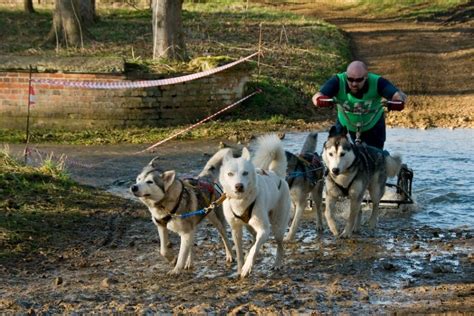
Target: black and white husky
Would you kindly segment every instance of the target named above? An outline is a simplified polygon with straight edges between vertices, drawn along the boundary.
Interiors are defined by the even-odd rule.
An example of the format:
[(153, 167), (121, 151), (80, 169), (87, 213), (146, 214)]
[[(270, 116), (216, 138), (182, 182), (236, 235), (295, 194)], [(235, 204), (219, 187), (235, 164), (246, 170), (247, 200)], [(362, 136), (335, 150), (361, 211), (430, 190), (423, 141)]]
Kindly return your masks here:
[[(214, 188), (213, 183), (202, 179), (179, 179), (174, 170), (164, 171), (160, 170), (155, 159), (148, 164), (136, 178), (136, 183), (130, 187), (131, 192), (147, 206), (151, 214), (153, 222), (156, 226), (160, 237), (160, 254), (169, 259), (173, 258), (168, 247), (169, 242), (168, 229), (179, 234), (181, 240), (176, 264), (169, 274), (178, 274), (184, 269), (190, 269), (193, 264), (192, 248), (194, 243), (194, 238), (198, 225), (206, 215), (200, 214), (185, 217), (192, 212), (202, 210), (209, 206), (211, 202), (217, 198), (219, 194)], [(232, 255), (230, 245), (224, 226), (225, 221), (221, 205), (210, 212), (207, 217), (217, 229), (224, 243), (227, 262), (232, 262)]]
[(287, 159), (288, 166), (286, 179), (290, 188), (290, 192), (294, 208), (294, 213), (292, 222), (288, 233), (285, 239), (287, 241), (293, 240), (307, 204), (309, 194), (312, 200), (312, 208), (316, 215), (316, 228), (319, 232), (323, 230), (322, 221), (322, 196), (324, 184), (323, 178), (324, 172), (324, 168), (320, 156), (315, 152), (317, 144), (318, 133), (313, 132), (308, 134), (300, 154), (296, 155), (288, 151), (285, 152)]
[(324, 145), (322, 157), (325, 164), (328, 170), (328, 174), (326, 178), (326, 208), (325, 212), (327, 223), (332, 233), (336, 236), (339, 234), (333, 217), (333, 213), (337, 199), (341, 196), (347, 196), (350, 200), (350, 210), (349, 217), (343, 231), (340, 236), (344, 238), (351, 237), (353, 232), (360, 230), (361, 218), (361, 205), (366, 190), (368, 190), (373, 204), (372, 211), (369, 221), (369, 228), (374, 229), (377, 222), (379, 211), (379, 203), (384, 193), (387, 177), (393, 177), (397, 175), (401, 167), (401, 158), (398, 156), (390, 156), (388, 152), (369, 146), (363, 145), (355, 145), (350, 142), (347, 136), (347, 129), (344, 127), (340, 133), (335, 127), (332, 127), (329, 132), (328, 139)]
[[(227, 197), (223, 204), (224, 214), (232, 230), (232, 235), (235, 247), (238, 266), (237, 271), (241, 278), (249, 275), (255, 262), (257, 256), (262, 246), (268, 239), (272, 231), (277, 244), (276, 258), (274, 268), (281, 268), (284, 251), (283, 244), (284, 236), (289, 219), (291, 202), (288, 184), (285, 180), (287, 161), (281, 141), (276, 135), (261, 136), (257, 141), (257, 146), (253, 160), (247, 148), (243, 147), (241, 157), (235, 158), (231, 150), (226, 153), (222, 160), (219, 175), (219, 181)], [(242, 245), (242, 229), (244, 225), (249, 225), (255, 234), (255, 240), (244, 261)]]

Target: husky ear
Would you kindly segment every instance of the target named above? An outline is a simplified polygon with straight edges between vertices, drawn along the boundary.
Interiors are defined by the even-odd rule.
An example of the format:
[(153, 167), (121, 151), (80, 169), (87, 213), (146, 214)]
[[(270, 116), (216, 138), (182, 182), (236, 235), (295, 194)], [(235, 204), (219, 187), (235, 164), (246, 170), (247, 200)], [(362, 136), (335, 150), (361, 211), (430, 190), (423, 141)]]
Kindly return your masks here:
[(174, 181), (176, 176), (176, 174), (175, 170), (168, 170), (170, 171), (165, 171), (162, 176), (164, 184), (164, 188), (166, 192), (167, 191)]
[(343, 126), (340, 133), (342, 136), (346, 136), (348, 132), (347, 128), (345, 127), (347, 126)]
[(329, 137), (342, 136), (346, 136), (348, 132), (346, 126), (337, 126), (335, 125), (331, 127), (329, 131)]
[(338, 134), (337, 131), (337, 127), (334, 125), (330, 128), (329, 133), (329, 137), (333, 137), (337, 135)]
[(154, 168), (158, 168), (158, 162), (159, 158), (158, 156), (154, 158), (149, 162), (149, 165), (153, 167)]
[(223, 149), (222, 150), (223, 155), (222, 157), (222, 161), (226, 161), (232, 158), (233, 158), (233, 154), (231, 149), (227, 148)]
[(248, 149), (245, 146), (242, 150), (242, 156), (240, 156), (246, 160), (250, 160), (251, 156), (250, 158), (250, 153)]

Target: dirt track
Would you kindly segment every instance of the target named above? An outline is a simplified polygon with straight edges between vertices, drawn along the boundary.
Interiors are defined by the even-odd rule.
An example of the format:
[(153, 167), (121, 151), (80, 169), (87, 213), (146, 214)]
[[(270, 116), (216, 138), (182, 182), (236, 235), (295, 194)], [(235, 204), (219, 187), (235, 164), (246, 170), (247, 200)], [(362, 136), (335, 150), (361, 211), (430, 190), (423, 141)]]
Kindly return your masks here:
[[(144, 207), (137, 205), (128, 206), (109, 216), (108, 226), (99, 231), (90, 231), (91, 242), (51, 254), (39, 261), (29, 261), (17, 266), (3, 268), (2, 272), (10, 276), (1, 287), (0, 310), (13, 312), (86, 313), (96, 312), (169, 313), (299, 313), (358, 314), (469, 312), (474, 311), (474, 233), (472, 229), (444, 231), (426, 226), (414, 227), (408, 213), (385, 214), (374, 233), (365, 232), (351, 240), (334, 239), (327, 230), (321, 235), (316, 234), (314, 228), (314, 214), (307, 213), (295, 243), (286, 246), (286, 268), (276, 273), (269, 269), (273, 259), (275, 246), (272, 241), (266, 245), (250, 278), (242, 281), (235, 277), (235, 266), (225, 266), (223, 249), (214, 229), (206, 224), (201, 227), (196, 242), (195, 269), (175, 278), (165, 274), (172, 267), (159, 256), (157, 235)], [(471, 25), (467, 22), (444, 25), (441, 21), (417, 22), (347, 18), (351, 11), (323, 11), (323, 15), (343, 28), (352, 39), (357, 58), (367, 61), (371, 69), (394, 81), (411, 96), (408, 109), (389, 118), (394, 124), (404, 126), (458, 126), (473, 127), (472, 58), (474, 54)], [(161, 154), (163, 167), (184, 170), (198, 170), (215, 148), (213, 144), (180, 143), (167, 145)], [(315, 14), (313, 8), (301, 5), (291, 9), (306, 14)], [(173, 235), (172, 241), (176, 252), (178, 239)], [(118, 167), (113, 176), (120, 176)]]
[(362, 12), (356, 7), (344, 9), (330, 4), (338, 1), (318, 1), (318, 5), (311, 1), (301, 1), (302, 4), (287, 7), (294, 12), (320, 17), (338, 26), (347, 33), (352, 42), (354, 58), (365, 61), (371, 71), (383, 75), (409, 95), (407, 106), (403, 112), (390, 113), (387, 121), (389, 125), (424, 128), (435, 127), (474, 127), (474, 87), (472, 83), (474, 68), (473, 20), (472, 13), (474, 6), (473, 2), (461, 8), (425, 21), (401, 20), (395, 17), (388, 17), (384, 19), (370, 18), (370, 12)]

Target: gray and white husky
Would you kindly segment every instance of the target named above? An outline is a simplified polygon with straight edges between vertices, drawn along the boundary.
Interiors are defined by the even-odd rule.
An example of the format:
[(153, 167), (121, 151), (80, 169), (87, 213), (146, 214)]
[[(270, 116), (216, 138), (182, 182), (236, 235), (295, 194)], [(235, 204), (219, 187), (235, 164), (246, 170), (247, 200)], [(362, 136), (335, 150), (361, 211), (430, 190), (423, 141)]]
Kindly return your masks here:
[[(131, 192), (147, 206), (151, 214), (153, 222), (156, 226), (160, 237), (160, 254), (170, 260), (172, 256), (168, 247), (169, 242), (168, 229), (180, 235), (180, 246), (176, 264), (169, 274), (178, 274), (184, 269), (190, 269), (193, 264), (193, 256), (192, 249), (194, 242), (194, 237), (199, 223), (204, 219), (204, 215), (182, 216), (194, 211), (202, 210), (218, 197), (218, 193), (214, 188), (213, 183), (204, 179), (188, 179), (182, 180), (177, 178), (175, 170), (161, 171), (158, 167), (156, 158), (148, 164), (136, 178), (136, 183), (130, 187)], [(206, 216), (217, 229), (223, 241), (225, 249), (227, 262), (232, 262), (232, 255), (230, 245), (224, 226), (225, 220), (223, 214), (222, 207), (218, 206)]]
[(311, 195), (312, 201), (312, 208), (316, 215), (316, 228), (319, 232), (323, 230), (322, 221), (322, 196), (324, 184), (323, 178), (324, 174), (324, 168), (320, 156), (315, 152), (317, 144), (318, 133), (313, 132), (308, 134), (300, 154), (296, 155), (288, 151), (285, 152), (288, 164), (286, 179), (290, 188), (290, 192), (294, 208), (294, 216), (288, 233), (285, 239), (287, 241), (293, 240), (307, 204), (308, 195)]
[(350, 210), (349, 217), (343, 231), (340, 236), (344, 238), (351, 237), (353, 232), (360, 230), (361, 218), (361, 205), (365, 192), (368, 189), (373, 206), (371, 215), (369, 219), (369, 228), (374, 229), (378, 220), (379, 208), (379, 203), (384, 193), (387, 177), (393, 177), (397, 175), (401, 166), (401, 159), (398, 155), (390, 156), (389, 153), (367, 145), (355, 145), (350, 142), (347, 136), (347, 130), (345, 127), (339, 132), (334, 126), (330, 129), (328, 139), (324, 145), (322, 157), (325, 164), (328, 170), (328, 174), (326, 178), (326, 207), (325, 214), (328, 225), (332, 233), (336, 236), (339, 234), (333, 217), (333, 213), (337, 199), (341, 196), (347, 196), (350, 200)]
[[(281, 141), (276, 135), (261, 136), (257, 141), (257, 147), (253, 159), (251, 159), (249, 150), (244, 146), (241, 157), (235, 158), (231, 149), (223, 157), (219, 175), (219, 181), (227, 197), (223, 204), (224, 214), (232, 230), (232, 235), (235, 247), (238, 267), (237, 271), (241, 278), (249, 276), (257, 256), (262, 246), (267, 241), (272, 231), (276, 240), (277, 246), (276, 258), (274, 268), (278, 269), (282, 266), (284, 248), (283, 243), (284, 236), (289, 219), (291, 202), (288, 184), (285, 180), (287, 161)], [(249, 225), (255, 233), (255, 240), (244, 261), (242, 246), (242, 229), (243, 225)]]

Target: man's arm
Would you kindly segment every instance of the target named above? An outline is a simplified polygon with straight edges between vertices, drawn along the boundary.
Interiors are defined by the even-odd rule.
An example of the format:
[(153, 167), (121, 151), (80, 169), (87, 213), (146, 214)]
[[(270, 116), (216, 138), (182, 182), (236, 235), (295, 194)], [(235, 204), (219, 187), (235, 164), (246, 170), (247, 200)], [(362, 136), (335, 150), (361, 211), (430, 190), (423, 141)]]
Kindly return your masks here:
[(330, 101), (324, 101), (325, 99), (329, 99), (333, 97), (338, 93), (339, 87), (339, 80), (337, 76), (334, 76), (328, 80), (321, 88), (319, 92), (318, 92), (312, 97), (312, 101), (315, 106), (321, 107), (325, 107), (332, 106), (334, 102)]
[(407, 95), (397, 88), (391, 82), (384, 78), (380, 77), (377, 84), (377, 90), (380, 95), (386, 99), (390, 101), (399, 101), (403, 103), (399, 104), (390, 104), (386, 107), (390, 110), (400, 111), (404, 109), (404, 104), (407, 98)]

